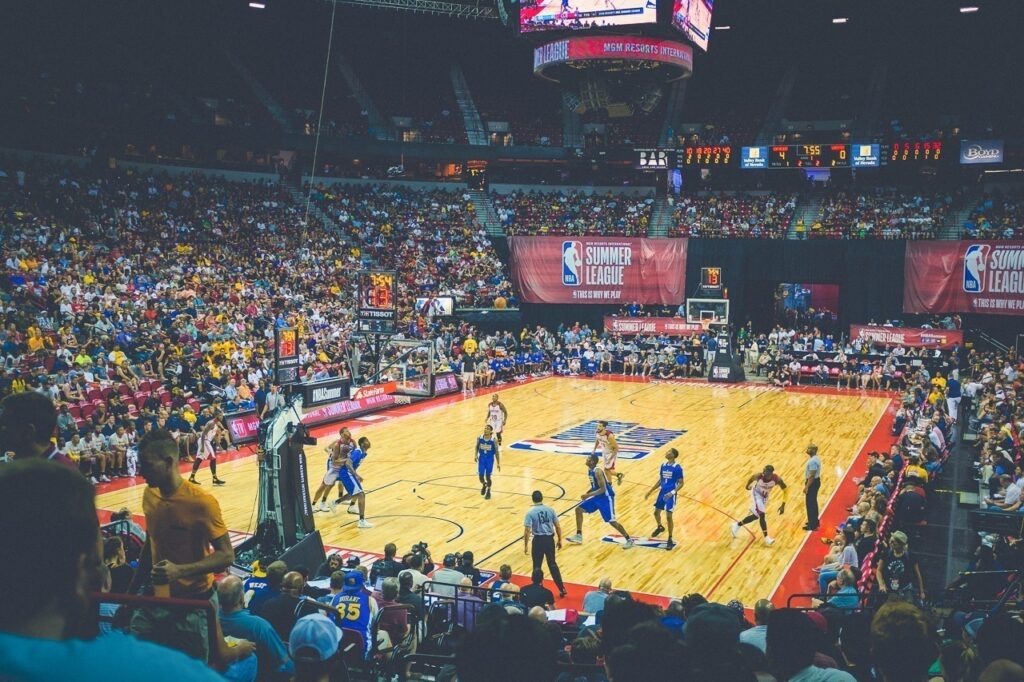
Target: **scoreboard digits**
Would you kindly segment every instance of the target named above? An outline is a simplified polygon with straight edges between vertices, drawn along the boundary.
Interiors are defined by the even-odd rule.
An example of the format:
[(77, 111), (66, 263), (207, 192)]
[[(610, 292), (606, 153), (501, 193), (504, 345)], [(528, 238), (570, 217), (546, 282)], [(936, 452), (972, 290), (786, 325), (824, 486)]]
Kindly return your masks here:
[(673, 168), (694, 167), (706, 168), (733, 165), (733, 151), (739, 152), (739, 167), (751, 169), (823, 168), (865, 168), (888, 164), (939, 162), (942, 158), (943, 145), (941, 141), (919, 141), (915, 142), (897, 142), (881, 145), (877, 143), (834, 143), (781, 144), (759, 147), (734, 147), (728, 144), (714, 145), (688, 145), (680, 148), (634, 149), (634, 167), (641, 170), (662, 171)]
[(363, 332), (385, 334), (397, 333), (397, 307), (396, 288), (397, 280), (395, 271), (363, 271), (358, 274), (359, 292), (359, 304), (357, 319), (359, 330)]

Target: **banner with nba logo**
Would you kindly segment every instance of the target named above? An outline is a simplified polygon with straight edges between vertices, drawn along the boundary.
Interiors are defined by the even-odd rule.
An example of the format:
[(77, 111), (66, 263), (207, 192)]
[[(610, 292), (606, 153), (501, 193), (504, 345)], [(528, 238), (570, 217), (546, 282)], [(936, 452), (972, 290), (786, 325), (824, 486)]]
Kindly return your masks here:
[(938, 313), (955, 312), (1018, 315), (1024, 315), (1024, 241), (965, 241), (930, 241), (908, 242), (905, 258), (904, 312), (919, 313)]
[(523, 301), (531, 303), (562, 303), (619, 304), (634, 302), (646, 304), (679, 305), (684, 299), (687, 246), (687, 239), (659, 239), (574, 236), (570, 237), (543, 236), (539, 237), (510, 237), (508, 241), (513, 282)]

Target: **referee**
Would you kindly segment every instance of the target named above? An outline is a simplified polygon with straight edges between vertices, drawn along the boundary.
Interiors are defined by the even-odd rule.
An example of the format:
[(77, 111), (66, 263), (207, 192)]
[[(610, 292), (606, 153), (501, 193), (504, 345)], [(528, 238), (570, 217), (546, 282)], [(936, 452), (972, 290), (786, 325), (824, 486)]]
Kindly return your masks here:
[[(533, 505), (527, 512), (524, 519), (524, 554), (530, 553), (529, 544), (531, 533), (533, 537), (532, 554), (534, 572), (541, 569), (542, 559), (546, 559), (549, 572), (553, 581), (559, 589), (559, 597), (563, 598), (567, 594), (555, 556), (556, 545), (559, 550), (562, 546), (562, 531), (556, 514), (551, 507), (543, 503), (543, 493), (536, 489), (532, 494)], [(557, 533), (557, 542), (554, 538)]]

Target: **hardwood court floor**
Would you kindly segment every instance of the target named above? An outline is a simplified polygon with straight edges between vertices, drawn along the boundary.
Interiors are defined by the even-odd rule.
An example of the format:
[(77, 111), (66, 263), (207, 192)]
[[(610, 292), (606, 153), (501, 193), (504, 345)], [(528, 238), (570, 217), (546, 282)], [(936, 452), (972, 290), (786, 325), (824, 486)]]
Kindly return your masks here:
[[(652, 500), (645, 500), (668, 446), (679, 449), (687, 480), (676, 513), (676, 548), (672, 551), (639, 545), (628, 551), (601, 538), (614, 531), (595, 514), (585, 517), (583, 546), (566, 546), (558, 555), (565, 581), (592, 585), (610, 575), (618, 588), (670, 596), (696, 591), (721, 600), (737, 598), (748, 604), (771, 594), (807, 536), (801, 489), (806, 444), (817, 442), (824, 465), (819, 501), (823, 508), (889, 404), (889, 399), (854, 393), (835, 395), (783, 391), (756, 385), (726, 386), (686, 382), (643, 383), (609, 379), (550, 378), (498, 390), (510, 414), (505, 430), (501, 472), (495, 472), (493, 500), (482, 499), (472, 455), (476, 437), (482, 431), (489, 393), (466, 400), (428, 403), (406, 415), (347, 422), (356, 437), (367, 436), (373, 445), (361, 471), (367, 491), (367, 517), (376, 527), (358, 531), (355, 517), (344, 513), (314, 515), (326, 545), (379, 553), (387, 542), (397, 542), (401, 553), (420, 539), (428, 542), (436, 562), (447, 552), (473, 550), (480, 566), (492, 569), (509, 562), (516, 574), (528, 575), (532, 565), (522, 549), (522, 517), (536, 488), (559, 513), (565, 535), (575, 532), (573, 508), (588, 485), (583, 456), (548, 452), (544, 448), (590, 451), (592, 440), (573, 438), (588, 433), (587, 423), (600, 418), (624, 424), (612, 429), (635, 436), (621, 440), (655, 443), (658, 447), (631, 445), (638, 450), (653, 449), (645, 458), (619, 460), (618, 468), (626, 477), (616, 488), (618, 518), (632, 535), (647, 538), (653, 530)], [(777, 544), (766, 548), (754, 523), (733, 539), (728, 524), (746, 515), (751, 495), (743, 488), (747, 477), (770, 462), (791, 487), (785, 515), (776, 514), (781, 492), (773, 493), (768, 527)], [(219, 473), (230, 482), (215, 491), (229, 529), (251, 532), (254, 526), (257, 471), (254, 456), (221, 463)], [(141, 507), (142, 485), (99, 495), (98, 508)], [(338, 427), (315, 429), (321, 444), (308, 449), (311, 481), (320, 479), (324, 457), (320, 454)], [(205, 466), (198, 479), (209, 487), (210, 475)], [(556, 434), (571, 438), (550, 443)]]

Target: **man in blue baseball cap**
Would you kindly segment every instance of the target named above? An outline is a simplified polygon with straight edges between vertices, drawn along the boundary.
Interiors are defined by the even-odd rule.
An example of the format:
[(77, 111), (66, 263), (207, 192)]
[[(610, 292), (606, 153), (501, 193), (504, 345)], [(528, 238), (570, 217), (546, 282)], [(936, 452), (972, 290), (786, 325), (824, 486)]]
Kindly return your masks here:
[[(343, 633), (324, 613), (316, 613), (299, 618), (289, 635), (289, 652), (294, 663), (298, 679), (335, 679), (334, 672), (344, 672), (344, 663), (338, 653)], [(348, 679), (346, 673), (343, 679)]]

